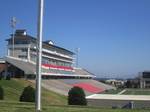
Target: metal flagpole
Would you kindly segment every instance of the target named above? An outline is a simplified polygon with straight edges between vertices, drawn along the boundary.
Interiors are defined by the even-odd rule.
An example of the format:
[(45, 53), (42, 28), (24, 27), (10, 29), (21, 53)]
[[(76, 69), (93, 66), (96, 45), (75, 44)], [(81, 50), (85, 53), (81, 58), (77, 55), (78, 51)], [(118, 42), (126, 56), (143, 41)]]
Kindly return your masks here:
[(39, 0), (38, 19), (37, 38), (37, 56), (36, 71), (36, 75), (37, 73), (36, 78), (36, 106), (35, 104), (36, 108), (36, 112), (40, 112), (41, 110), (41, 68), (42, 52), (42, 37), (43, 21), (43, 12), (44, 0)]

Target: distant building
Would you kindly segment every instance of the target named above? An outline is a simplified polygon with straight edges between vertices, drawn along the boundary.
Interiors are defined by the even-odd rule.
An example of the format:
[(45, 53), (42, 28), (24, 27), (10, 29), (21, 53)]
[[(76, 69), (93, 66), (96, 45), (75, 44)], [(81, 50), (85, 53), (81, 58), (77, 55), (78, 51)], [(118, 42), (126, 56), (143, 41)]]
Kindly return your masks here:
[(109, 84), (113, 85), (117, 87), (120, 87), (124, 85), (125, 81), (121, 80), (113, 79), (109, 79), (105, 81), (108, 85)]
[(150, 88), (150, 71), (143, 71), (145, 72), (140, 72), (139, 75), (140, 84), (140, 88)]

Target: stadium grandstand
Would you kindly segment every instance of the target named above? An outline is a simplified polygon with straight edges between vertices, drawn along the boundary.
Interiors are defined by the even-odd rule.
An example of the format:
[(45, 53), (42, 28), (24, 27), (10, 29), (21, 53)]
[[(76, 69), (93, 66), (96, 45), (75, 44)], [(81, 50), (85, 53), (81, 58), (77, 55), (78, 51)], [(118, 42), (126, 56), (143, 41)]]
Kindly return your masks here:
[[(81, 68), (77, 68), (73, 67), (74, 60), (73, 56), (75, 56), (73, 52), (61, 47), (54, 45), (54, 43), (50, 40), (47, 41), (43, 41), (42, 46), (42, 80), (42, 85), (47, 88), (52, 90), (53, 91), (61, 93), (65, 95), (71, 87), (76, 86), (80, 87), (84, 89), (86, 93), (86, 95), (97, 93), (110, 89), (114, 89), (114, 87), (110, 86), (94, 80), (92, 79), (96, 76), (86, 70)], [(15, 34), (10, 36), (10, 38), (6, 40), (8, 42), (7, 49), (7, 55), (4, 59), (5, 65), (5, 72), (3, 68), (3, 71), (5, 74), (5, 76), (10, 75), (11, 77), (22, 78), (26, 78), (32, 81), (32, 82), (36, 82), (35, 81), (30, 79), (35, 79), (36, 75), (36, 60), (37, 54), (36, 52), (38, 48), (37, 49), (36, 43), (37, 39), (27, 34), (26, 30), (16, 30)]]

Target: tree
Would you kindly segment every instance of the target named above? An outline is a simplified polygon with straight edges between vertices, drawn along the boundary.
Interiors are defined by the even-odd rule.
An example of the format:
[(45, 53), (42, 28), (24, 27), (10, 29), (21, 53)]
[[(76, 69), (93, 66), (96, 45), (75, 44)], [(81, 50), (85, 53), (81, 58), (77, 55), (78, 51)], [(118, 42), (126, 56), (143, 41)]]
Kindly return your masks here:
[(4, 98), (4, 91), (2, 87), (0, 85), (0, 100), (3, 100)]
[(33, 87), (29, 86), (28, 86), (26, 87), (25, 87), (20, 97), (20, 101), (23, 102), (35, 102), (35, 89)]
[(131, 88), (132, 87), (131, 82), (130, 80), (127, 80), (126, 85), (127, 88)]
[(68, 93), (68, 104), (71, 105), (87, 105), (87, 100), (86, 102), (85, 94), (82, 88), (78, 87), (74, 87), (70, 89)]

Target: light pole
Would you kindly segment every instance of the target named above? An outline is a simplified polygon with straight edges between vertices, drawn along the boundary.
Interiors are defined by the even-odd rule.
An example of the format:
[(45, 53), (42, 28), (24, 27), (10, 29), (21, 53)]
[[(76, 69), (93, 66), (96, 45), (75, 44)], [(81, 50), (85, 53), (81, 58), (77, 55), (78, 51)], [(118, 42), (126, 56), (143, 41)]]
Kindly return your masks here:
[(35, 103), (36, 108), (36, 112), (40, 112), (41, 110), (41, 68), (42, 52), (42, 38), (43, 22), (43, 12), (44, 0), (38, 0), (39, 4), (38, 11), (38, 23), (36, 24), (38, 24), (37, 28), (38, 26), (37, 31), (37, 50), (36, 48), (37, 52), (37, 56), (36, 71), (36, 105)]
[(79, 54), (80, 48), (76, 48), (76, 67), (78, 67), (79, 62), (77, 61), (79, 61), (78, 57), (79, 59)]
[(16, 25), (17, 22), (15, 17), (12, 17), (11, 20), (12, 33), (12, 56), (14, 56), (14, 32)]

